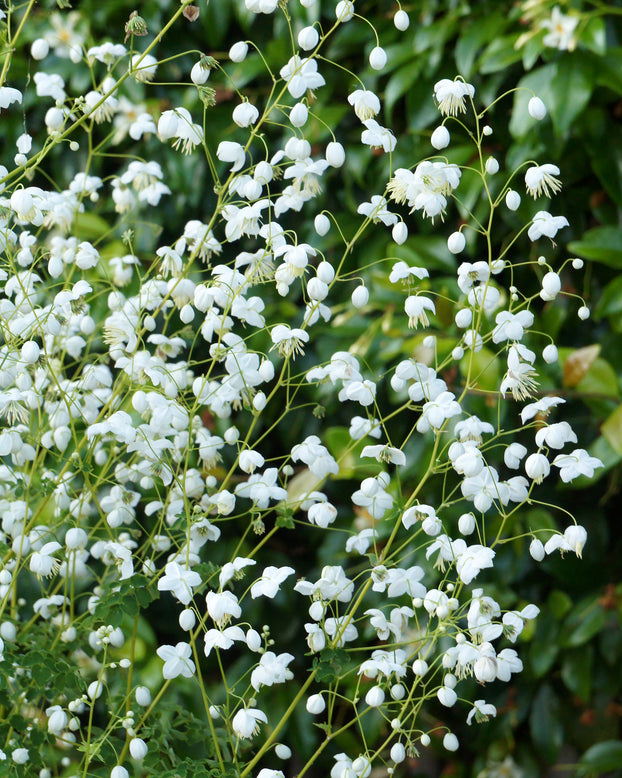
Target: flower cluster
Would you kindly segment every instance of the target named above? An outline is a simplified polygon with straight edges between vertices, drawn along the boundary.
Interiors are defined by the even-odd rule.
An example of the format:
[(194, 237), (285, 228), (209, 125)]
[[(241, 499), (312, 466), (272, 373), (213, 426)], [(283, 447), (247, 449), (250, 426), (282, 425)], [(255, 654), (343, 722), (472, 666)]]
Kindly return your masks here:
[[(337, 2), (327, 23), (299, 28), (275, 0), (245, 0), (248, 19), (279, 14), (291, 30), (291, 52), (277, 64), (264, 61), (272, 87), (238, 94), (225, 139), (210, 136), (211, 78), (233, 83), (249, 47), (238, 41), (220, 63), (202, 54), (185, 75), (187, 103), (155, 100), (158, 34), (137, 54), (137, 40), (147, 28), (134, 15), (126, 25), (133, 44), (109, 41), (87, 48), (86, 21), (74, 12), (51, 14), (31, 48), (34, 85), (0, 86), (2, 111), (26, 110), (13, 169), (1, 168), (1, 259), (0, 498), (1, 505), (0, 654), (14, 706), (5, 737), (14, 765), (35, 760), (46, 777), (66, 768), (85, 775), (100, 759), (110, 759), (110, 778), (127, 778), (132, 763), (152, 774), (183, 762), (166, 739), (176, 699), (193, 698), (193, 715), (179, 725), (207, 732), (201, 758), (223, 774), (277, 778), (280, 769), (256, 765), (291, 757), (285, 724), (293, 709), (309, 723), (320, 716), (332, 754), (331, 778), (367, 778), (377, 763), (393, 768), (435, 739), (448, 753), (459, 749), (459, 738), (443, 720), (443, 709), (461, 705), (468, 726), (497, 715), (485, 697), (489, 684), (509, 682), (524, 667), (516, 646), (525, 625), (539, 614), (537, 603), (509, 604), (491, 593), (496, 561), (511, 540), (522, 536), (534, 562), (558, 552), (581, 555), (588, 533), (569, 518), (562, 527), (514, 527), (520, 509), (537, 503), (540, 483), (592, 475), (603, 463), (578, 446), (578, 436), (562, 417), (564, 398), (539, 390), (541, 363), (556, 363), (557, 347), (534, 328), (536, 310), (565, 294), (560, 273), (542, 256), (522, 289), (515, 286), (513, 240), (541, 241), (544, 252), (568, 220), (538, 209), (501, 246), (481, 224), (520, 206), (515, 174), (490, 157), (468, 171), (488, 220), (463, 219), (446, 243), (449, 262), (465, 251), (470, 230), (485, 234), (487, 250), (457, 264), (455, 277), (437, 284), (433, 269), (394, 256), (368, 269), (349, 266), (350, 255), (370, 234), (390, 228), (391, 252), (408, 241), (408, 223), (454, 217), (464, 169), (453, 158), (448, 124), (465, 127), (479, 153), (491, 132), (473, 86), (461, 78), (440, 80), (429, 98), (441, 115), (429, 158), (392, 170), (398, 137), (380, 123), (381, 99), (363, 83), (345, 98), (348, 120), (363, 124), (353, 150), (320, 118), (330, 64), (318, 54), (343, 25), (356, 22), (352, 0)], [(383, 374), (373, 370), (355, 341), (346, 350), (336, 346), (356, 315), (367, 325), (388, 307), (415, 347), (400, 352)], [(351, 153), (386, 160), (384, 178), (350, 210), (357, 229), (347, 236), (322, 195), (337, 183)], [(211, 176), (209, 203), (184, 213), (182, 224), (168, 223), (176, 195), (170, 164), (190, 172), (199, 159)], [(558, 166), (528, 162), (522, 168), (527, 196), (549, 199), (561, 190)], [(344, 753), (338, 734), (383, 718), (391, 732), (360, 740), (360, 753)], [(328, 564), (282, 551), (310, 533), (329, 549)], [(66, 179), (49, 183), (48, 156), (68, 141)], [(82, 96), (59, 72), (68, 61), (85, 72), (94, 88)], [(42, 128), (27, 106), (27, 88), (47, 107)], [(373, 72), (384, 69), (387, 54), (376, 44), (368, 59)], [(50, 678), (40, 646), (50, 646), (59, 668)], [(186, 1), (171, 16), (166, 32), (190, 12)], [(482, 699), (468, 700), (468, 678), (480, 682)], [(274, 615), (284, 601), (291, 612), (286, 630)], [(543, 103), (534, 95), (529, 112), (543, 119)], [(393, 21), (402, 32), (410, 20), (401, 8)], [(302, 776), (325, 746), (307, 757)], [(143, 230), (147, 216), (159, 229)]]

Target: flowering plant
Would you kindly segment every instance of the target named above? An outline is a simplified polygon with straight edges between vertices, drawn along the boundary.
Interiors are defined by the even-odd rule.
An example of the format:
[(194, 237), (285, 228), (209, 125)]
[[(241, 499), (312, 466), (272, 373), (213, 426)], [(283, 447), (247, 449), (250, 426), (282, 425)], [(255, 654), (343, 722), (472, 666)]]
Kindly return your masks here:
[[(560, 169), (528, 159), (508, 171), (486, 150), (494, 130), (475, 87), (460, 77), (440, 79), (428, 99), (439, 117), (425, 158), (396, 165), (399, 137), (381, 122), (382, 102), (368, 83), (388, 60), (373, 28), (368, 70), (343, 97), (343, 131), (321, 96), (332, 68), (344, 67), (323, 54), (347, 24), (366, 26), (350, 0), (343, 0), (313, 25), (274, 0), (245, 0), (249, 23), (276, 14), (287, 33), (288, 51), (263, 49), (252, 38), (233, 44), (227, 55), (181, 50), (178, 90), (169, 89), (176, 62), (157, 60), (157, 44), (194, 19), (199, 8), (182, 1), (154, 36), (134, 13), (117, 39), (90, 45), (85, 19), (72, 12), (52, 13), (30, 45), (34, 83), (0, 84), (2, 111), (24, 110), (25, 131), (15, 138), (17, 154), (2, 174), (2, 519), (0, 587), (5, 760), (44, 776), (181, 774), (205, 765), (205, 774), (278, 778), (283, 760), (297, 759), (298, 776), (328, 756), (332, 778), (366, 778), (380, 762), (390, 771), (435, 742), (448, 754), (459, 749), (455, 709), (470, 726), (497, 716), (487, 689), (510, 681), (524, 666), (515, 644), (539, 610), (537, 602), (500, 602), (494, 567), (516, 543), (537, 563), (553, 553), (582, 553), (587, 532), (568, 514), (546, 527), (533, 518), (543, 480), (591, 477), (602, 462), (582, 448), (545, 371), (559, 359), (554, 338), (534, 329), (534, 310), (566, 295), (584, 321), (590, 312), (578, 294), (562, 289), (560, 271), (581, 270), (581, 259), (547, 259), (568, 220), (540, 203), (561, 191)], [(326, 205), (348, 159), (375, 160), (381, 173), (371, 194), (357, 191), (347, 220)], [(409, 235), (421, 226), (445, 232), (439, 259), (418, 258)], [(195, 168), (210, 179), (178, 230), (169, 214), (187, 193)], [(33, 2), (3, 19), (11, 50), (19, 50), (33, 12)], [(236, 94), (221, 136), (211, 127), (220, 89)], [(69, 60), (93, 87), (78, 93), (57, 71)], [(380, 235), (384, 252), (365, 264), (355, 259), (370, 235)], [(526, 109), (530, 122), (546, 121), (546, 104), (530, 92)], [(384, 327), (393, 338), (378, 362), (370, 345)], [(323, 544), (322, 564), (296, 548), (298, 542)], [(235, 78), (254, 46), (255, 78)], [(517, 216), (511, 235), (497, 239), (497, 224)], [(54, 158), (63, 158), (65, 180), (46, 173)], [(394, 27), (406, 31), (410, 17), (396, 8)], [(354, 329), (360, 335), (345, 349), (333, 347)], [(38, 98), (49, 103), (37, 133)], [(302, 747), (291, 722), (307, 731)], [(9, 54), (1, 77), (12, 74)], [(175, 164), (184, 174), (164, 174)]]

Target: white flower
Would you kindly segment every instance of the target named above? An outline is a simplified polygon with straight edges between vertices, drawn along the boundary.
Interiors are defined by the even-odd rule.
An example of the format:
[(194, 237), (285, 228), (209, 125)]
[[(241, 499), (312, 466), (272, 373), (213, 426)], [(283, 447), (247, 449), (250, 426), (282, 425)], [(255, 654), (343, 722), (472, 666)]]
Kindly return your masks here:
[(251, 587), (250, 593), (252, 598), (254, 599), (260, 596), (264, 596), (273, 599), (279, 590), (280, 585), (291, 575), (296, 571), (292, 568), (287, 566), (279, 568), (273, 566), (269, 566), (264, 569), (261, 577)]
[(542, 427), (537, 432), (535, 437), (536, 445), (540, 448), (545, 445), (551, 448), (560, 449), (568, 442), (577, 443), (577, 436), (567, 422), (563, 421), (558, 423)]
[(241, 608), (235, 595), (231, 592), (227, 591), (218, 593), (211, 591), (206, 594), (206, 602), (208, 613), (218, 627), (221, 628), (227, 624), (231, 618), (238, 618), (241, 614)]
[(366, 89), (356, 90), (348, 96), (348, 101), (353, 107), (358, 118), (363, 122), (376, 116), (380, 110), (380, 101), (376, 94)]
[(387, 128), (383, 127), (373, 119), (369, 119), (362, 122), (366, 128), (362, 133), (361, 138), (361, 142), (373, 148), (381, 148), (387, 153), (391, 152), (395, 149), (397, 141), (393, 133)]
[(552, 9), (551, 18), (543, 20), (539, 23), (539, 27), (548, 31), (543, 40), (543, 45), (560, 50), (570, 50), (574, 49), (576, 42), (574, 38), (574, 32), (579, 22), (579, 16), (563, 14), (557, 5)]
[(473, 719), (475, 716), (475, 721), (479, 723), (487, 721), (492, 715), (492, 717), (496, 716), (496, 707), (492, 704), (487, 703), (482, 699), (474, 701), (472, 710), (469, 713), (467, 717), (467, 724), (471, 725)]
[(285, 356), (291, 356), (294, 360), (297, 354), (304, 354), (303, 343), (309, 343), (309, 333), (299, 328), (292, 329), (288, 325), (282, 324), (278, 324), (271, 330), (271, 337), (273, 344), (273, 348), (277, 348), (280, 355)]
[(171, 591), (174, 596), (184, 605), (189, 604), (193, 596), (193, 588), (201, 585), (201, 576), (197, 573), (190, 570), (182, 568), (177, 562), (170, 562), (166, 564), (165, 575), (158, 580), (158, 589), (161, 591)]
[(557, 177), (560, 172), (559, 168), (553, 164), (546, 164), (539, 166), (535, 166), (528, 169), (525, 175), (525, 183), (528, 194), (535, 198), (543, 194), (547, 197), (560, 191), (562, 187), (561, 183)]
[(256, 691), (260, 690), (262, 686), (270, 686), (284, 682), (293, 678), (293, 673), (287, 669), (287, 665), (295, 658), (292, 654), (288, 653), (277, 655), (271, 651), (267, 651), (262, 655), (259, 665), (252, 671), (251, 678), (251, 685)]
[(230, 141), (222, 141), (219, 145), (217, 149), (216, 155), (219, 160), (232, 163), (231, 172), (235, 172), (239, 170), (243, 167), (245, 160), (245, 155), (244, 148), (238, 143)]
[(221, 630), (212, 628), (207, 631), (204, 636), (204, 652), (206, 656), (210, 655), (212, 648), (218, 648), (223, 650), (227, 650), (232, 647), (235, 641), (246, 642), (246, 636), (243, 630), (238, 626), (231, 626)]
[(446, 420), (461, 413), (461, 408), (453, 393), (445, 391), (439, 394), (434, 400), (429, 401), (424, 404), (421, 415), (417, 422), (416, 427), (417, 431), (423, 433), (427, 431), (431, 428), (440, 429)]
[(317, 71), (317, 60), (305, 58), (301, 59), (298, 55), (294, 55), (280, 71), (280, 75), (287, 83), (287, 88), (291, 96), (295, 99), (300, 98), (306, 91), (315, 89), (325, 84), (325, 79)]
[(604, 466), (601, 460), (595, 457), (589, 455), (587, 451), (583, 449), (576, 449), (569, 454), (560, 454), (554, 459), (552, 464), (560, 469), (560, 476), (563, 482), (567, 483), (581, 475), (591, 478), (594, 474), (595, 469)]
[(388, 226), (395, 224), (398, 220), (397, 216), (389, 212), (387, 208), (387, 202), (385, 198), (379, 195), (373, 195), (370, 202), (360, 204), (356, 212), (370, 218), (375, 223), (381, 222)]
[(508, 370), (500, 386), (500, 391), (503, 395), (510, 389), (515, 400), (523, 400), (530, 396), (537, 385), (537, 381), (535, 379), (537, 375), (530, 362), (521, 362), (518, 348), (513, 346), (509, 349), (507, 362)]
[(241, 709), (235, 715), (231, 723), (233, 731), (238, 738), (246, 739), (251, 738), (259, 732), (259, 722), (267, 723), (267, 715), (262, 711), (255, 708), (249, 709)]
[(156, 653), (165, 663), (162, 670), (164, 679), (172, 679), (180, 675), (187, 678), (192, 677), (195, 671), (195, 665), (192, 659), (192, 649), (190, 645), (184, 642), (178, 642), (174, 647), (170, 645), (165, 645), (158, 648)]
[(406, 465), (406, 459), (404, 454), (401, 450), (385, 445), (376, 445), (374, 446), (366, 446), (361, 453), (360, 457), (371, 457), (375, 458), (380, 462), (392, 463), (398, 465)]
[(245, 100), (235, 108), (232, 115), (233, 121), (240, 127), (247, 127), (256, 123), (259, 117), (259, 111), (255, 106)]
[(434, 85), (435, 98), (438, 104), (439, 111), (443, 114), (455, 116), (460, 112), (466, 112), (466, 107), (465, 100), (467, 96), (473, 98), (475, 90), (473, 86), (458, 79), (452, 81), (448, 79), (442, 79)]
[[(0, 87), (0, 109), (6, 108), (13, 103), (17, 102), (21, 104), (22, 100), (22, 93), (17, 89), (9, 87)], [(35, 83), (36, 81), (36, 74), (35, 75)]]
[(429, 320), (426, 311), (430, 311), (435, 314), (435, 306), (433, 301), (428, 298), (421, 296), (409, 296), (405, 302), (405, 311), (408, 316), (408, 326), (416, 328), (420, 324), (426, 328), (429, 324)]
[(528, 231), (528, 236), (531, 241), (535, 241), (542, 236), (546, 236), (552, 240), (556, 235), (558, 230), (570, 224), (565, 216), (553, 216), (549, 213), (545, 211), (539, 211), (534, 216)]

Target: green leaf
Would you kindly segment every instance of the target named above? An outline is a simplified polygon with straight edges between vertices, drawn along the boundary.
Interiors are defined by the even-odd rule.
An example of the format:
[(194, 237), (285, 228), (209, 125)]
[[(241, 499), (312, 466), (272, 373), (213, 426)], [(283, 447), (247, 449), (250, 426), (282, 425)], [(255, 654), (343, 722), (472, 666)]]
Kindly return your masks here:
[(418, 80), (420, 72), (420, 67), (418, 63), (422, 63), (424, 60), (416, 60), (407, 63), (392, 74), (387, 84), (384, 97), (387, 116), (391, 116), (392, 108), (400, 97), (410, 90), (413, 84)]
[(573, 610), (571, 616), (567, 621), (559, 642), (562, 647), (575, 647), (582, 646), (602, 630), (606, 622), (606, 614), (602, 606), (597, 600), (592, 599), (584, 602)]
[(555, 762), (563, 741), (563, 728), (560, 718), (560, 703), (551, 686), (545, 683), (535, 696), (529, 722), (532, 739), (537, 748), (547, 760), (551, 764)]
[(599, 774), (603, 772), (614, 770), (622, 767), (622, 741), (618, 740), (610, 740), (596, 744), (588, 749), (583, 755), (579, 761), (578, 766), (578, 773), (581, 775)]
[(568, 612), (572, 608), (573, 602), (568, 594), (559, 590), (554, 590), (549, 596), (547, 600), (547, 606), (556, 620), (561, 620)]
[(559, 60), (557, 70), (552, 82), (554, 100), (550, 102), (550, 110), (553, 124), (558, 134), (562, 135), (566, 133), (576, 118), (583, 110), (589, 101), (594, 87), (594, 69), (591, 59), (576, 56), (572, 54), (568, 54)]
[(72, 226), (72, 234), (82, 241), (91, 241), (96, 240), (104, 236), (105, 234), (110, 232), (110, 224), (101, 217), (91, 212), (76, 213)]
[(622, 276), (618, 276), (605, 287), (596, 306), (593, 311), (594, 318), (599, 319), (608, 316), (619, 316), (622, 312)]
[(320, 657), (315, 664), (317, 668), (316, 681), (326, 683), (331, 683), (339, 679), (348, 663), (348, 653), (342, 649), (325, 649), (320, 653)]
[(455, 47), (455, 55), (457, 70), (464, 78), (468, 78), (471, 74), (476, 57), (481, 47), (496, 36), (505, 25), (505, 16), (501, 13), (492, 13), (467, 26), (466, 30), (462, 33)]
[(480, 72), (486, 74), (495, 73), (507, 69), (509, 66), (522, 59), (522, 52), (514, 47), (515, 35), (507, 35), (509, 36), (497, 37), (488, 45), (481, 58), (479, 68)]
[(592, 675), (593, 658), (594, 654), (592, 646), (588, 644), (587, 649), (583, 648), (572, 651), (565, 654), (562, 662), (561, 675), (565, 685), (569, 691), (581, 698), (583, 702), (587, 702), (590, 698)]
[(609, 444), (618, 454), (622, 455), (622, 405), (619, 405), (601, 426), (601, 432), (603, 436)]
[(605, 22), (602, 17), (593, 17), (586, 25), (580, 36), (581, 43), (600, 57), (606, 54), (607, 50), (606, 31)]
[(605, 55), (598, 58), (598, 67), (596, 75), (596, 80), (599, 85), (604, 86), (619, 94), (622, 94), (622, 46), (615, 48), (611, 48)]
[(595, 228), (586, 232), (581, 240), (571, 242), (568, 246), (569, 252), (576, 254), (582, 258), (598, 262), (617, 269), (622, 268), (622, 229), (610, 226), (604, 226)]

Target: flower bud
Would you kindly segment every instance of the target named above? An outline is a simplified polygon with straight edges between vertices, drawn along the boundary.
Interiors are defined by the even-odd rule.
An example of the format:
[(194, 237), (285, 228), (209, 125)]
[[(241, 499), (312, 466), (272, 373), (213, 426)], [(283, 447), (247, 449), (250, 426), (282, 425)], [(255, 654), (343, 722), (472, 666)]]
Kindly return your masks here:
[(466, 240), (463, 233), (458, 231), (451, 234), (448, 239), (447, 243), (448, 249), (452, 254), (457, 254), (461, 253), (464, 249), (466, 244)]
[[(443, 745), (445, 749), (452, 752), (458, 750), (459, 744), (457, 737), (453, 733), (447, 732), (443, 739)], [(423, 743), (423, 735), (421, 740)]]
[(328, 144), (326, 150), (326, 159), (331, 166), (337, 168), (341, 167), (345, 161), (345, 149), (341, 143), (334, 141)]
[(40, 348), (38, 344), (34, 341), (26, 341), (21, 348), (21, 356), (22, 360), (28, 364), (32, 364), (36, 363), (39, 358), (40, 354)]
[(359, 309), (365, 306), (369, 299), (369, 293), (368, 289), (364, 285), (360, 285), (353, 291), (351, 299), (353, 304), (355, 308)]
[(385, 51), (382, 47), (378, 46), (370, 51), (369, 60), (370, 66), (375, 70), (381, 70), (385, 67), (387, 60), (387, 56)]
[(546, 274), (545, 275), (542, 280), (542, 288), (540, 292), (540, 297), (546, 301), (553, 301), (561, 290), (561, 281), (559, 275), (551, 271)]
[(287, 745), (279, 743), (275, 745), (275, 753), (278, 758), (285, 760), (291, 758), (292, 753), (291, 749)]
[(533, 453), (525, 460), (525, 473), (536, 483), (541, 483), (545, 477), (549, 476), (550, 470), (550, 465), (545, 455), (540, 453)]
[(316, 29), (312, 26), (307, 26), (300, 31), (298, 35), (298, 44), (303, 50), (308, 51), (316, 47), (319, 41), (319, 35)]
[(133, 759), (140, 761), (144, 759), (148, 752), (148, 747), (144, 740), (140, 738), (134, 738), (130, 741), (129, 748), (130, 754)]
[(443, 125), (436, 128), (431, 135), (431, 144), (436, 150), (441, 150), (447, 147), (450, 142), (450, 134), (447, 128)]
[(234, 110), (232, 116), (234, 122), (240, 127), (247, 127), (255, 123), (259, 117), (259, 112), (257, 108), (250, 103), (245, 101), (238, 105)]
[(488, 174), (492, 175), (496, 174), (499, 170), (499, 162), (493, 157), (489, 157), (486, 161), (485, 165), (485, 169)]
[(190, 74), (190, 78), (193, 83), (198, 86), (203, 85), (207, 81), (209, 77), (211, 72), (209, 68), (203, 67), (203, 63), (200, 61), (193, 65)]
[(505, 202), (508, 209), (512, 211), (516, 211), (519, 207), (521, 202), (521, 198), (519, 193), (514, 190), (509, 190), (506, 195)]
[(384, 692), (380, 686), (373, 686), (367, 693), (365, 697), (365, 702), (371, 707), (379, 707), (383, 704), (385, 697)]
[(580, 320), (586, 320), (588, 319), (590, 315), (590, 311), (588, 307), (586, 306), (581, 306), (578, 310), (577, 314)]
[(33, 42), (31, 46), (31, 56), (36, 60), (42, 60), (48, 55), (49, 51), (49, 44), (46, 39), (40, 38), (36, 38)]
[(193, 629), (196, 623), (196, 616), (193, 610), (189, 608), (182, 610), (179, 616), (179, 623), (181, 628), (185, 631), (189, 631)]
[(401, 245), (405, 242), (408, 237), (408, 229), (405, 223), (400, 221), (393, 226), (392, 231), (392, 238), (396, 244)]
[(393, 745), (390, 752), (390, 757), (393, 762), (397, 764), (403, 762), (406, 757), (406, 753), (405, 748), (402, 744), (398, 742)]
[(395, 14), (393, 19), (394, 25), (399, 31), (405, 31), (409, 27), (410, 21), (408, 14), (402, 10), (398, 10)]
[(313, 715), (317, 715), (321, 713), (325, 710), (326, 704), (321, 694), (315, 694), (310, 696), (307, 700), (306, 705), (306, 710)]
[(552, 364), (558, 361), (558, 351), (557, 347), (553, 344), (549, 344), (543, 349), (542, 356), (545, 362), (549, 364)]
[(437, 696), (442, 705), (446, 707), (452, 707), (456, 703), (457, 699), (457, 694), (453, 689), (443, 686), (437, 691)]
[(289, 117), (290, 122), (293, 126), (298, 128), (303, 126), (306, 122), (308, 118), (308, 107), (303, 103), (298, 103), (290, 110)]
[(528, 105), (528, 109), (529, 115), (533, 118), (537, 120), (541, 120), (546, 116), (547, 112), (546, 106), (542, 100), (538, 97), (534, 96), (529, 101)]
[(335, 14), (338, 21), (342, 23), (346, 22), (352, 19), (354, 12), (354, 3), (350, 0), (340, 0), (337, 5), (335, 9)]
[(476, 525), (475, 517), (470, 513), (466, 513), (461, 515), (458, 521), (458, 529), (462, 535), (468, 535), (472, 534), (475, 529)]
[(317, 277), (310, 279), (307, 285), (307, 292), (310, 298), (315, 301), (322, 301), (327, 297), (329, 290), (327, 284)]
[(333, 280), (335, 276), (335, 271), (333, 267), (330, 263), (326, 261), (322, 261), (318, 266), (316, 272), (317, 277), (326, 284), (330, 284)]
[(248, 47), (247, 43), (243, 41), (239, 41), (232, 45), (229, 51), (229, 56), (230, 60), (236, 63), (240, 63), (246, 58), (248, 51)]
[(318, 235), (322, 236), (328, 233), (330, 229), (330, 221), (328, 217), (324, 214), (318, 214), (314, 220), (314, 228)]
[(148, 688), (144, 686), (138, 686), (135, 690), (135, 696), (137, 704), (143, 707), (148, 707), (151, 702), (151, 694)]

